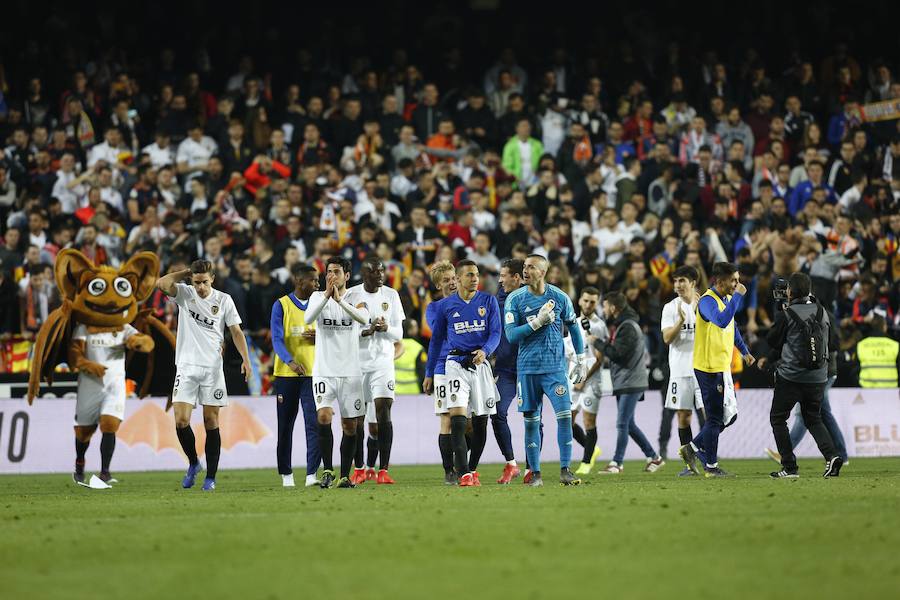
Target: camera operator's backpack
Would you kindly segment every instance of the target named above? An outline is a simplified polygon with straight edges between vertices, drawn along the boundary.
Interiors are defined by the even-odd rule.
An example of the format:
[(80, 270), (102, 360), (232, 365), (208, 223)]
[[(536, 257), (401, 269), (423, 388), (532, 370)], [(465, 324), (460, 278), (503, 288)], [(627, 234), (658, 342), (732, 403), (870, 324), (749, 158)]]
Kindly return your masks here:
[(798, 327), (802, 338), (801, 345), (798, 350), (802, 367), (811, 370), (824, 368), (828, 362), (827, 345), (827, 332), (823, 323), (824, 309), (818, 302), (816, 313), (805, 321), (789, 306), (785, 312)]

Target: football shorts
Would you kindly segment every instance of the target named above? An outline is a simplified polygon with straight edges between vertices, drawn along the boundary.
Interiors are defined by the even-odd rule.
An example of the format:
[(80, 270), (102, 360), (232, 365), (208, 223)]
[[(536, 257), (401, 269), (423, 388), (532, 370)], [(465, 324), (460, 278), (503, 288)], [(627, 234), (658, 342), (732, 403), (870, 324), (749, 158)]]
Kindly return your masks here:
[(696, 408), (699, 409), (703, 407), (702, 395), (695, 376), (691, 375), (682, 377), (671, 377), (666, 395), (666, 400), (665, 407), (674, 410), (687, 410), (692, 411)]
[(366, 415), (366, 408), (363, 397), (361, 376), (351, 376), (347, 377), (313, 377), (313, 394), (317, 411), (326, 408), (330, 408), (334, 411), (339, 413), (342, 418), (356, 418)]
[(464, 369), (458, 361), (448, 360), (446, 364), (446, 375), (449, 398), (448, 403), (449, 408), (467, 407), (469, 415), (482, 416), (496, 414), (496, 405), (499, 400), (499, 396), (490, 365), (487, 361), (477, 365), (475, 371)]
[(195, 407), (199, 405), (224, 407), (228, 405), (228, 397), (224, 373), (222, 368), (214, 368), (189, 365), (176, 366), (176, 373), (173, 390), (172, 403), (189, 403)]
[(362, 374), (362, 391), (364, 403), (372, 403), (377, 398), (386, 398), (395, 399), (395, 372), (394, 368), (382, 369)]
[(120, 420), (124, 420), (126, 393), (126, 378), (124, 373), (114, 373), (108, 370), (102, 379), (85, 373), (79, 374), (77, 388), (76, 412), (74, 422), (75, 426), (89, 426), (98, 424), (102, 415), (111, 416)]
[(433, 379), (433, 389), (434, 409), (436, 415), (447, 414), (449, 411), (448, 403), (449, 395), (447, 384), (446, 374), (434, 374)]

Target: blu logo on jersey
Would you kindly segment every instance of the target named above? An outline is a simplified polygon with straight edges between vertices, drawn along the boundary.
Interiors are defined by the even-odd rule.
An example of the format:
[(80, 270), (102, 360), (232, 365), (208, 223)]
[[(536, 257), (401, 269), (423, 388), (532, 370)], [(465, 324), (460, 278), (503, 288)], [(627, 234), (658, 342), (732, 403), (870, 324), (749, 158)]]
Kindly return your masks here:
[(485, 318), (480, 320), (466, 321), (457, 322), (453, 323), (454, 331), (457, 334), (463, 334), (481, 332), (486, 331), (486, 322)]

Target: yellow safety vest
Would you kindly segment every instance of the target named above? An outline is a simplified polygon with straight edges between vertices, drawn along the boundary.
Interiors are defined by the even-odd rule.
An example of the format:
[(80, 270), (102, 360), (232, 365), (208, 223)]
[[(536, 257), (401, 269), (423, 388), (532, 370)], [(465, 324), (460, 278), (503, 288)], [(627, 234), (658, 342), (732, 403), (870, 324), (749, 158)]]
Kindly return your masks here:
[(424, 347), (417, 341), (411, 338), (403, 338), (402, 343), (405, 350), (402, 356), (395, 361), (395, 393), (403, 395), (412, 395), (421, 393), (421, 390), (416, 371), (417, 362), (420, 354), (424, 351)]
[(888, 337), (868, 337), (857, 343), (857, 354), (860, 364), (859, 384), (865, 388), (896, 388), (898, 384), (897, 360), (900, 349), (900, 343)]
[[(288, 294), (279, 299), (283, 310), (283, 333), (284, 345), (296, 362), (304, 367), (308, 376), (312, 375), (315, 347), (314, 342), (309, 341), (302, 337), (302, 333), (307, 329), (315, 328), (315, 323), (307, 325), (305, 318), (305, 310), (297, 306)], [(275, 359), (274, 376), (279, 377), (298, 377), (298, 375), (287, 366), (275, 352)]]
[[(723, 373), (730, 370), (734, 344), (734, 319), (724, 329), (710, 322), (700, 315), (699, 302), (695, 310), (696, 320), (695, 338), (693, 356), (693, 368), (702, 371), (710, 373)], [(714, 298), (720, 311), (725, 310), (725, 302), (712, 289), (708, 289), (701, 297), (708, 296)]]

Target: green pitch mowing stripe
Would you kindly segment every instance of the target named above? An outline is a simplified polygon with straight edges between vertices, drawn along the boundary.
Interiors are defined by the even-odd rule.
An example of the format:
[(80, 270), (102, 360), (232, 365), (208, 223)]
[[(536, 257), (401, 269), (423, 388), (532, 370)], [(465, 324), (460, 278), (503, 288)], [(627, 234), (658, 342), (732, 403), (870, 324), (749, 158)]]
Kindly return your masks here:
[(304, 489), (302, 472), (297, 472), (298, 489), (282, 489), (275, 471), (220, 471), (215, 493), (180, 489), (181, 473), (122, 473), (114, 490), (96, 491), (77, 487), (64, 475), (0, 476), (0, 597), (5, 599), (150, 598), (254, 599), (337, 598), (642, 598), (789, 598), (894, 597), (900, 587), (900, 459), (853, 459), (838, 479), (821, 480), (822, 461), (801, 461), (801, 480), (771, 481), (766, 475), (778, 465), (767, 461), (722, 461), (738, 478), (725, 480), (678, 479), (679, 464), (673, 461), (657, 474), (641, 473), (643, 463), (629, 462), (620, 476), (591, 475), (577, 488), (555, 486), (557, 464), (544, 467), (545, 488), (525, 488), (518, 479), (508, 487), (494, 484), (502, 466), (489, 464), (481, 468), (483, 488), (445, 488), (440, 467), (397, 467), (391, 471), (398, 485), (377, 487), (371, 481), (354, 490)]

